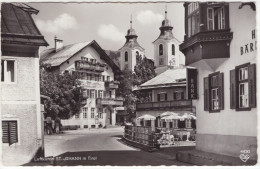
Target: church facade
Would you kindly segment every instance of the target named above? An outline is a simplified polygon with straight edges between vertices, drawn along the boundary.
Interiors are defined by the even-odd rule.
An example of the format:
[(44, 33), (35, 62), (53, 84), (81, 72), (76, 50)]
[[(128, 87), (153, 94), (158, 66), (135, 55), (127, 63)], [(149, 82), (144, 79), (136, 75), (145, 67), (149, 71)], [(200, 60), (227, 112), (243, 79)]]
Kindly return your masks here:
[(122, 70), (126, 69), (129, 70), (134, 71), (134, 68), (137, 63), (138, 59), (139, 56), (144, 57), (145, 49), (141, 47), (137, 41), (138, 36), (137, 35), (135, 31), (136, 30), (132, 28), (132, 19), (130, 22), (130, 29), (127, 30), (127, 34), (126, 37), (125, 35), (126, 41), (123, 47), (119, 49), (120, 55), (120, 69)]
[(169, 67), (174, 68), (178, 67), (185, 64), (185, 58), (182, 52), (181, 53), (178, 46), (182, 43), (177, 39), (175, 38), (172, 32), (173, 26), (172, 26), (170, 21), (167, 17), (167, 11), (165, 11), (165, 18), (162, 22), (160, 29), (160, 34), (158, 38), (153, 42), (154, 48), (154, 63), (156, 68), (155, 70), (156, 74), (159, 74), (167, 70)]

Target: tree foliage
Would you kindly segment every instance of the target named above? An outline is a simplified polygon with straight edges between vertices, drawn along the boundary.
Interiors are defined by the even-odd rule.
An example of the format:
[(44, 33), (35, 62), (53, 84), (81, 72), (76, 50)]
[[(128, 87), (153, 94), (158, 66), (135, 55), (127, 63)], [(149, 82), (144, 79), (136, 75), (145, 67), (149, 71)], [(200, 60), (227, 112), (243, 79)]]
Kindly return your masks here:
[(80, 111), (81, 103), (83, 98), (82, 95), (80, 84), (77, 73), (72, 74), (68, 73), (64, 73), (62, 74), (58, 71), (49, 71), (48, 66), (44, 65), (42, 65), (40, 71), (40, 90), (41, 94), (50, 97), (50, 101), (49, 99), (45, 104), (45, 110), (47, 114), (45, 115), (54, 118), (58, 117), (62, 119), (67, 119)]
[(151, 79), (156, 75), (154, 70), (155, 68), (153, 62), (145, 57), (143, 59), (140, 55), (137, 58), (137, 64), (135, 67), (134, 72), (131, 71), (126, 69), (122, 71), (122, 75), (117, 77), (117, 80), (120, 82), (119, 87), (117, 91), (117, 95), (125, 98), (124, 103), (125, 108), (126, 106), (126, 110), (130, 117), (131, 118), (135, 116), (135, 104), (141, 100), (142, 100), (147, 97), (144, 93), (138, 91), (134, 93), (133, 89), (147, 81)]

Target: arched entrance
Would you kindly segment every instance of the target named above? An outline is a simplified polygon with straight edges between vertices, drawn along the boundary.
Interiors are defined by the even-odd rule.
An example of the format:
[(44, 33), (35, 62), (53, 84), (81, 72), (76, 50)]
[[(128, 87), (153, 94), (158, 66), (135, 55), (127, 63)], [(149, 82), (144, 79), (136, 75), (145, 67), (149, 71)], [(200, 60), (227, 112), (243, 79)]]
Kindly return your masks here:
[(112, 125), (112, 118), (113, 108), (110, 106), (106, 106), (108, 107), (105, 107), (104, 111), (106, 114), (105, 124), (108, 125)]

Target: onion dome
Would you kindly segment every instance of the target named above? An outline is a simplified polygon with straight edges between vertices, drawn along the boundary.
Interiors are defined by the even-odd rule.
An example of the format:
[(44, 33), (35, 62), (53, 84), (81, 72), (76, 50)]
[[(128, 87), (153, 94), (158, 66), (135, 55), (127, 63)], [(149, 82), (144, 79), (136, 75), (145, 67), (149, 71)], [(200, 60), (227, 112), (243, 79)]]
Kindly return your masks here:
[(135, 31), (136, 30), (132, 28), (132, 17), (131, 15), (130, 25), (130, 29), (127, 30), (127, 35), (125, 36), (126, 40), (126, 42), (122, 48), (125, 47), (133, 48), (136, 47), (141, 48), (139, 49), (144, 50), (144, 48), (143, 48), (139, 45), (137, 41), (137, 37), (138, 37)]
[(171, 23), (169, 19), (167, 19), (167, 9), (165, 12), (165, 18), (162, 22), (162, 24), (160, 28), (159, 27), (160, 31), (161, 31), (159, 36), (155, 41), (158, 39), (170, 40), (174, 38), (172, 31), (173, 27), (172, 28)]

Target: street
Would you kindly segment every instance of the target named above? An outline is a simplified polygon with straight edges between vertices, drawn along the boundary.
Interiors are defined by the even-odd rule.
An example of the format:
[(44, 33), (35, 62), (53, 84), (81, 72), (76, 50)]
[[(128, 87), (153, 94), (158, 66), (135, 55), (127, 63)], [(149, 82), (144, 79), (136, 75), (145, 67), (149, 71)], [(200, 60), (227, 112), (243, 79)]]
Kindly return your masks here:
[(173, 165), (190, 165), (185, 163), (179, 162), (175, 160), (156, 152), (151, 153), (140, 150), (129, 146), (123, 143), (121, 139), (123, 132), (123, 128), (122, 127), (118, 128), (98, 129), (92, 129), (90, 130), (86, 129), (80, 130), (66, 131), (62, 134), (56, 135), (45, 135), (45, 156), (48, 157), (53, 156), (57, 157), (58, 156), (56, 165), (66, 166), (85, 165), (109, 165), (116, 166), (114, 165), (125, 166), (133, 166), (135, 165), (140, 166), (151, 165), (153, 166), (164, 165), (168, 166)]

